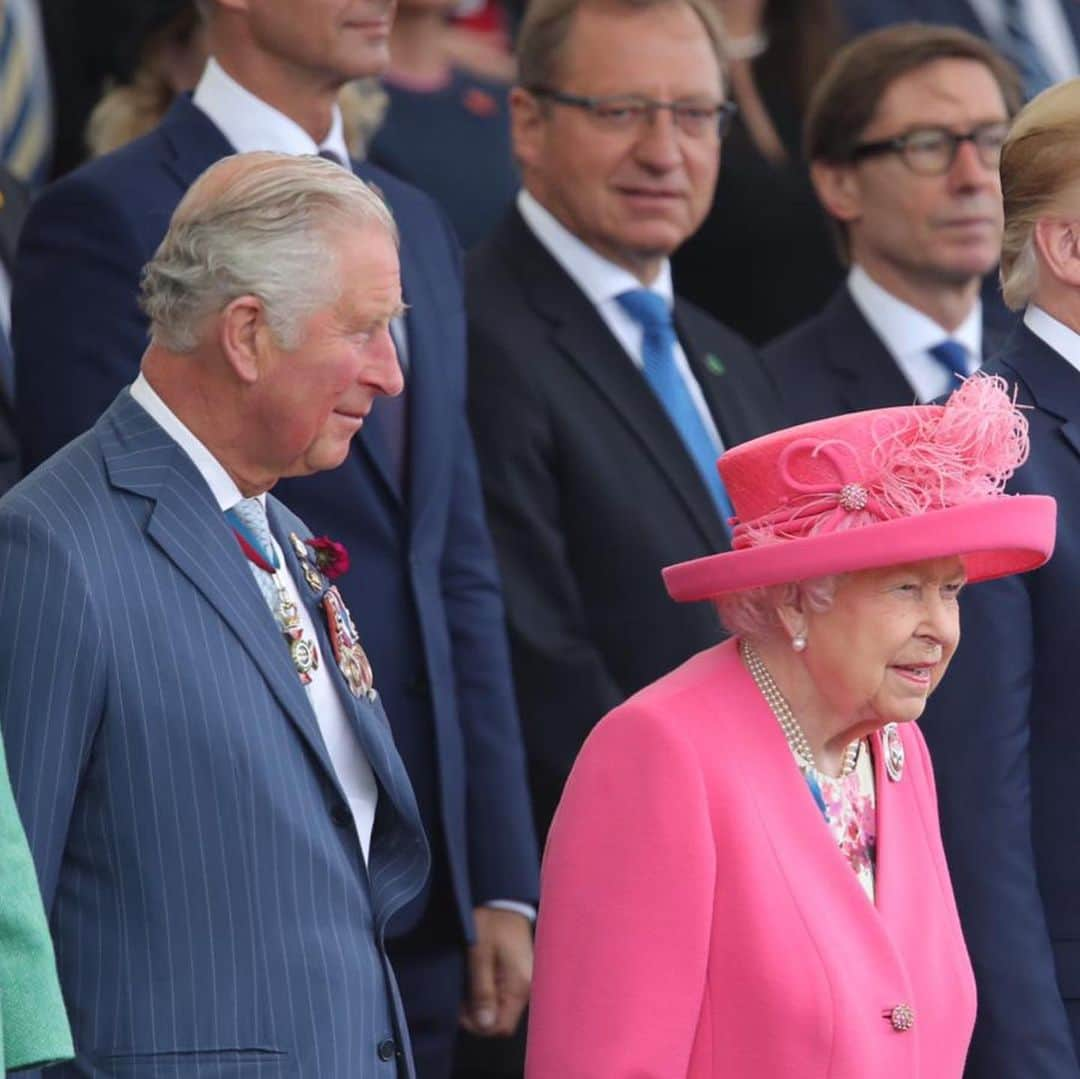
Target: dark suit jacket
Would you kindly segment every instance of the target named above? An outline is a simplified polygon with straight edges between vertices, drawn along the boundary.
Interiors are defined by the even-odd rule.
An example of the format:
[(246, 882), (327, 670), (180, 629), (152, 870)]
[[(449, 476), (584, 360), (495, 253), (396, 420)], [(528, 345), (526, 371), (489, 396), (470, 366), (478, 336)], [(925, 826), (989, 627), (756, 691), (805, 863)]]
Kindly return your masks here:
[[(657, 399), (586, 297), (537, 240), (514, 209), (489, 240), (469, 255), (467, 273), (470, 367), (470, 409), (492, 530), (504, 580), (518, 697), (525, 733), (538, 823), (545, 829), (574, 758), (592, 725), (628, 695), (721, 638), (720, 625), (711, 605), (679, 606), (667, 597), (659, 572), (664, 565), (726, 549), (727, 535), (700, 475)], [(678, 333), (727, 447), (779, 426), (773, 388), (747, 343), (687, 303), (675, 304)]]
[[(842, 0), (841, 7), (847, 27), (856, 34), (900, 22), (913, 21), (935, 24), (957, 26), (985, 38), (986, 30), (969, 0)], [(1073, 0), (1059, 0), (1060, 6), (1076, 40), (1080, 43), (1080, 6)]]
[(1030, 424), (1031, 455), (1008, 485), (1011, 492), (1050, 494), (1058, 499), (1057, 549), (1049, 563), (1034, 573), (971, 587), (961, 598), (962, 640), (947, 676), (931, 698), (921, 723), (934, 760), (946, 851), (978, 987), (978, 1015), (966, 1079), (1076, 1079), (1080, 1074), (1077, 1053), (1080, 1035), (1080, 751), (1076, 701), (1076, 642), (1080, 629), (1080, 373), (1024, 326), (1019, 326), (1001, 357), (986, 367), (1015, 387)]
[[(857, 307), (846, 284), (841, 286), (821, 313), (765, 347), (761, 356), (778, 388), (788, 422), (795, 424), (853, 411), (907, 405), (915, 402), (915, 391), (904, 377), (888, 349)], [(984, 321), (983, 354), (988, 357), (996, 350), (1002, 338)]]
[[(20, 183), (5, 169), (0, 168), (0, 263), (10, 279), (13, 273), (17, 239), (29, 205), (29, 196), (24, 186)], [(13, 406), (4, 391), (10, 391), (10, 387), (0, 386), (0, 496), (17, 481), (19, 474), (19, 459)]]
[[(0, 621), (0, 714), (14, 789), (48, 907), (64, 994), (70, 1007), (78, 1060), (50, 1076), (153, 1077), (376, 1079), (410, 1075), (404, 1017), (383, 943), (389, 920), (423, 885), (429, 861), (415, 800), (380, 703), (352, 697), (335, 663), (328, 664), (348, 717), (378, 782), (379, 799), (367, 862), (309, 700), (283, 647), (281, 635), (212, 492), (186, 454), (124, 390), (95, 427), (0, 499)], [(287, 535), (308, 528), (272, 497), (268, 517), (295, 580), (303, 580)], [(300, 583), (323, 657), (333, 656), (317, 596)], [(382, 1062), (391, 1037), (402, 1047), (400, 1061)]]
[[(362, 635), (428, 830), (438, 880), (449, 880), (437, 905), (460, 935), (472, 932), (471, 907), (492, 898), (533, 899), (537, 895), (536, 854), (499, 590), (465, 416), (464, 320), (458, 250), (448, 225), (426, 196), (379, 170), (360, 165), (357, 171), (382, 189), (400, 225), (403, 290), (408, 310), (411, 465), (407, 492), (397, 492), (381, 438), (378, 404), (340, 469), (279, 486), (280, 495), (318, 534), (327, 533), (350, 549), (354, 568), (339, 582)], [(162, 238), (174, 206), (197, 175), (232, 149), (219, 130), (184, 95), (152, 134), (68, 176), (45, 191), (29, 216), (20, 247), (13, 301), (22, 435), (28, 464), (35, 464), (93, 422), (119, 388), (133, 379), (146, 341), (146, 321), (135, 305), (139, 271)], [(415, 902), (395, 925), (399, 930), (415, 923), (423, 911)]]

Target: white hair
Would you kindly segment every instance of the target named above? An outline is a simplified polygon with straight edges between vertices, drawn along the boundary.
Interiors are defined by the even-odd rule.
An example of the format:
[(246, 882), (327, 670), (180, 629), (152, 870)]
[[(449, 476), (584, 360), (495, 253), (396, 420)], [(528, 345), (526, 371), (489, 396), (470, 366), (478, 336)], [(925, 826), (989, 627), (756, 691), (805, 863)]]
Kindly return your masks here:
[(832, 575), (801, 581), (748, 589), (719, 596), (714, 603), (724, 626), (730, 633), (755, 642), (771, 637), (782, 629), (777, 611), (780, 606), (802, 603), (817, 613), (823, 613), (831, 607), (842, 575)]
[(323, 158), (260, 152), (223, 159), (199, 177), (176, 208), (165, 237), (142, 273), (141, 305), (150, 320), (153, 339), (178, 354), (190, 352), (197, 346), (204, 321), (240, 296), (253, 295), (262, 301), (270, 331), (282, 349), (297, 347), (304, 322), (314, 312), (336, 300), (341, 291), (336, 234), (370, 224), (382, 227), (397, 241), (397, 230), (389, 210), (377, 192), (347, 170)]

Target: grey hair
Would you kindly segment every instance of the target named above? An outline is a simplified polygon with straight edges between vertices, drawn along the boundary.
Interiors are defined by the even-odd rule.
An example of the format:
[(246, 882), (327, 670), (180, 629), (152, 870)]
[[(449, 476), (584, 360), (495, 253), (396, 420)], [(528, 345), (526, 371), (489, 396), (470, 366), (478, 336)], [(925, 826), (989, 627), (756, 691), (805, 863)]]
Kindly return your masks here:
[(715, 601), (716, 608), (723, 624), (730, 633), (747, 639), (753, 643), (774, 635), (782, 629), (777, 611), (779, 607), (802, 602), (816, 613), (823, 613), (831, 607), (842, 575), (832, 575), (796, 582), (748, 589), (719, 596)]
[(209, 168), (194, 183), (174, 212), (166, 235), (142, 273), (140, 305), (150, 319), (153, 340), (174, 352), (187, 353), (196, 348), (204, 321), (240, 296), (253, 295), (262, 300), (269, 329), (280, 347), (289, 350), (298, 346), (304, 321), (317, 310), (336, 301), (341, 289), (336, 238), (343, 230), (373, 224), (386, 230), (397, 243), (397, 230), (389, 210), (377, 192), (341, 166), (318, 157), (259, 152), (228, 157)]

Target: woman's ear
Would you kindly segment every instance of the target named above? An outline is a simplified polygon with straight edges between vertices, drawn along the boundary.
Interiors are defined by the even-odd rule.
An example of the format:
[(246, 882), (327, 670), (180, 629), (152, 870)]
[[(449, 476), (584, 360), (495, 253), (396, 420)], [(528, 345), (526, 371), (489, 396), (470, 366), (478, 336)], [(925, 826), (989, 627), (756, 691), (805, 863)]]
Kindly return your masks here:
[(807, 619), (803, 604), (801, 592), (796, 592), (796, 597), (792, 602), (779, 605), (776, 609), (777, 617), (784, 632), (790, 644), (800, 639), (805, 647), (807, 631)]

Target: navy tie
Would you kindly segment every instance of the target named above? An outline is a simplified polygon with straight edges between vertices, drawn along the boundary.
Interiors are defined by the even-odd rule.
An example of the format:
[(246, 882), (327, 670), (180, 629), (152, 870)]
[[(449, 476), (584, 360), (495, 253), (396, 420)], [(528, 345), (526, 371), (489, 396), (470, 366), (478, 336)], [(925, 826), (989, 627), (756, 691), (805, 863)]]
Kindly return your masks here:
[(958, 380), (968, 377), (967, 350), (963, 345), (950, 338), (948, 338), (928, 350), (935, 359)]
[(4, 395), (10, 404), (14, 405), (15, 372), (14, 359), (7, 334), (2, 325), (0, 325), (0, 395)]
[(630, 316), (642, 326), (644, 333), (642, 350), (645, 377), (679, 434), (712, 497), (725, 526), (734, 513), (716, 467), (717, 450), (675, 362), (676, 335), (669, 306), (663, 297), (648, 289), (635, 289), (619, 294), (617, 301)]

